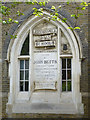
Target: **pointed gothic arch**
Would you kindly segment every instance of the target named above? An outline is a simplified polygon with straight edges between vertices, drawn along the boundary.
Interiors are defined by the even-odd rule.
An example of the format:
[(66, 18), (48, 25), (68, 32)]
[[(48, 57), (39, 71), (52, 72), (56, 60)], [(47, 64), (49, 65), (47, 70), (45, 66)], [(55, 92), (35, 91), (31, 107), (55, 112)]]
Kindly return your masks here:
[[(32, 104), (40, 104), (40, 102), (43, 104), (56, 104), (57, 102), (56, 108), (58, 104), (60, 108), (61, 104), (63, 104), (63, 109), (58, 108), (57, 112), (56, 109), (48, 111), (44, 110), (44, 112), (49, 113), (47, 112), (54, 113), (61, 113), (70, 114), (83, 113), (83, 108), (82, 99), (80, 91), (80, 86), (79, 81), (80, 83), (81, 68), (82, 48), (79, 37), (75, 31), (70, 31), (72, 30), (68, 29), (68, 24), (61, 21), (49, 21), (48, 18), (51, 14), (45, 10), (43, 16), (41, 17), (31, 16), (26, 20), (23, 23), (15, 32), (14, 34), (17, 34), (17, 38), (11, 41), (8, 49), (7, 58), (9, 62), (10, 60), (9, 67), (10, 87), (10, 89), (7, 106), (7, 112), (9, 112), (9, 105), (12, 105), (12, 112), (21, 113), (25, 113), (23, 112), (30, 113), (36, 113), (34, 112), (40, 113), (43, 111), (39, 110), (33, 110), (33, 112), (30, 108), (28, 112), (26, 109), (22, 109), (24, 104), (25, 106), (28, 100), (29, 102), (28, 107), (32, 106)], [(50, 50), (53, 55), (48, 54), (48, 57), (52, 57), (53, 60), (57, 61), (57, 65), (60, 67), (55, 66), (53, 66), (57, 68), (57, 73), (55, 72), (56, 77), (55, 75), (53, 78), (50, 78), (54, 80), (52, 87), (50, 83), (48, 83), (50, 88), (40, 88), (40, 86), (39, 86), (39, 90), (34, 90), (38, 88), (38, 83), (34, 75), (32, 74), (35, 74), (35, 70), (34, 72), (35, 67), (33, 62), (36, 58), (37, 59), (37, 61), (39, 56), (41, 60), (43, 59), (40, 55), (40, 53), (38, 57), (34, 52), (35, 51), (36, 53), (39, 49), (35, 47), (35, 43), (34, 43), (37, 38), (37, 36), (44, 34), (48, 36), (46, 37), (50, 37), (47, 34), (47, 27), (53, 40), (54, 41), (55, 39), (55, 47), (51, 40), (51, 43), (47, 41), (47, 42), (42, 44), (53, 44), (51, 49), (50, 46), (45, 48)], [(27, 92), (25, 90), (21, 92), (19, 83), (20, 79), (20, 60), (23, 60), (24, 68), (25, 66), (25, 61), (29, 59), (29, 80), (28, 78), (29, 86)], [(63, 58), (66, 62), (65, 61), (66, 67), (69, 58), (71, 61), (72, 66), (69, 70), (72, 77), (70, 77), (71, 87), (70, 91), (68, 91), (68, 86), (66, 88), (67, 90), (63, 92), (62, 89), (62, 72), (65, 71), (66, 76), (65, 81), (66, 86), (68, 85), (68, 75), (67, 77), (68, 71), (68, 67), (64, 69), (62, 69)], [(20, 56), (23, 45), (29, 33), (29, 54), (27, 55), (21, 55)], [(71, 106), (71, 110), (69, 111), (64, 109), (65, 105), (68, 106), (72, 105)], [(40, 31), (40, 27), (42, 30), (46, 28), (46, 33), (42, 32), (43, 33), (38, 32), (39, 29)], [(66, 45), (66, 49), (68, 47), (69, 50), (64, 50), (62, 45)], [(42, 95), (45, 94), (44, 90), (40, 90), (42, 89), (46, 89), (47, 93), (48, 92), (46, 96)], [(47, 25), (45, 27), (42, 25), (46, 22)], [(45, 50), (46, 49), (40, 48), (41, 52)], [(56, 50), (56, 54), (55, 54), (51, 51), (52, 49), (53, 48), (54, 53)], [(17, 109), (19, 104), (21, 104), (21, 106), (19, 106), (19, 110), (15, 110)], [(35, 42), (39, 42), (39, 46), (41, 44), (39, 40)], [(42, 39), (43, 42), (43, 38), (38, 37), (38, 39)], [(33, 33), (34, 30), (38, 34)], [(55, 56), (58, 59), (54, 59)], [(38, 80), (40, 78), (40, 74), (39, 76)], [(51, 31), (54, 30), (54, 33)], [(46, 97), (48, 98), (46, 100), (45, 96)], [(51, 89), (50, 91), (47, 89)], [(44, 58), (45, 56), (47, 60), (47, 58), (45, 55)], [(51, 34), (55, 34), (53, 35), (51, 35)], [(67, 103), (66, 101), (67, 98)]]

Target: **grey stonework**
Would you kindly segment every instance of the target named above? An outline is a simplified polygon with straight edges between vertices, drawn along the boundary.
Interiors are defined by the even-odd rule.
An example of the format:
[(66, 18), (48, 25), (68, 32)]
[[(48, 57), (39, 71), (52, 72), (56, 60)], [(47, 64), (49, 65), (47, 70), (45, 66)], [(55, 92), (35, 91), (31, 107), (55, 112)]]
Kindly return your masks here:
[[(15, 118), (33, 118), (40, 118), (40, 117), (44, 118), (48, 117), (59, 118), (59, 117), (66, 118), (78, 118), (76, 117), (83, 118), (88, 118), (88, 85), (88, 31), (88, 19), (88, 9), (86, 9), (84, 15), (78, 20), (82, 22), (78, 22), (81, 29), (79, 30), (77, 30), (77, 32), (80, 38), (82, 44), (83, 52), (83, 56), (81, 68), (82, 71), (80, 79), (80, 89), (81, 93), (86, 93), (83, 97), (83, 101), (84, 105), (85, 113), (84, 115), (58, 115), (40, 114), (10, 114), (12, 115), (6, 114), (6, 104), (8, 100), (9, 85), (8, 71), (8, 64), (6, 60), (7, 58), (7, 52), (10, 41), (11, 41), (10, 36), (11, 35), (15, 32), (20, 25), (22, 25), (25, 20), (29, 18), (28, 17), (32, 15), (33, 12), (32, 9), (34, 6), (30, 5), (26, 5), (23, 3), (21, 4), (16, 6), (16, 8), (13, 8), (11, 12), (13, 11), (13, 15), (17, 10), (19, 7), (22, 12), (25, 11), (23, 16), (18, 17), (19, 23), (20, 24), (16, 24), (4, 25), (2, 27), (2, 60), (2, 93), (3, 91), (2, 98), (2, 116), (5, 118), (10, 118), (8, 117)], [(63, 5), (63, 9), (59, 11), (60, 17), (61, 18), (65, 17), (66, 19), (67, 17), (67, 23), (71, 26), (73, 26), (75, 24), (75, 20), (74, 19), (70, 17), (70, 15), (73, 11), (73, 5), (75, 8), (74, 4), (71, 4), (71, 7), (69, 7), (65, 5)], [(51, 11), (50, 9), (52, 5), (58, 6), (60, 3), (57, 2), (53, 3), (51, 2), (43, 8), (50, 12)], [(9, 35), (6, 35), (6, 33), (7, 31)], [(7, 5), (10, 5), (10, 3), (7, 3)], [(37, 6), (35, 7), (39, 8), (39, 6)]]

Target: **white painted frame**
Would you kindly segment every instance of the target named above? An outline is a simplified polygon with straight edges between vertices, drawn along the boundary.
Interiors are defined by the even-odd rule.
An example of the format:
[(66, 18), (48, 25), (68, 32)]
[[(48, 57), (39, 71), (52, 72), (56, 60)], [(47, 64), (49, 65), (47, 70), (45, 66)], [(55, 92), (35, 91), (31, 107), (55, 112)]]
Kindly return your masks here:
[[(25, 91), (25, 82), (27, 81), (29, 83), (29, 79), (27, 80), (25, 79), (25, 72), (26, 70), (30, 71), (29, 68), (27, 69), (25, 68), (25, 61), (26, 61), (26, 59), (22, 59), (19, 61), (19, 64), (20, 64), (20, 62), (22, 60), (24, 61), (24, 69), (22, 69), (20, 68), (20, 70), (19, 70), (19, 90), (20, 92), (27, 92), (27, 91)], [(24, 82), (24, 85), (23, 85), (24, 86), (24, 90), (23, 91), (20, 91), (20, 82)], [(24, 79), (23, 80), (20, 79), (20, 71), (23, 71), (24, 72)], [(27, 90), (30, 91), (30, 88)], [(27, 59), (29, 61), (29, 59)], [(20, 66), (20, 65), (19, 65)], [(17, 88), (18, 89), (18, 88)]]
[[(61, 82), (65, 81), (66, 83), (66, 91), (61, 91), (64, 92), (72, 92), (72, 59), (70, 57), (71, 61), (71, 68), (67, 68), (67, 61), (68, 57), (63, 57), (65, 60), (66, 58), (66, 68), (64, 69), (65, 68), (61, 68), (62, 70), (66, 70), (66, 79), (61, 81)], [(69, 80), (71, 83), (71, 91), (68, 91), (67, 88), (67, 81), (68, 83), (67, 76), (67, 70), (71, 70), (71, 80)], [(61, 60), (61, 66), (62, 64), (62, 59)], [(61, 73), (62, 75), (62, 72)], [(62, 86), (62, 85), (61, 84), (61, 86)]]

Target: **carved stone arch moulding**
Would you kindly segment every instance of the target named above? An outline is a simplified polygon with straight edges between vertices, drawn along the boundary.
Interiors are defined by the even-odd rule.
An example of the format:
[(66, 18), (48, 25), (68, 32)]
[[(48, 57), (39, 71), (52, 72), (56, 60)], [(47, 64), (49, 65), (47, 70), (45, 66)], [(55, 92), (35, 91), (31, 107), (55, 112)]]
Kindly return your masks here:
[[(10, 56), (11, 47), (12, 47), (14, 40), (15, 39), (10, 40), (10, 35), (15, 35), (16, 35), (19, 30), (20, 26), (25, 24), (29, 19), (30, 17), (30, 19), (34, 17), (34, 14), (33, 16), (31, 9), (27, 12), (25, 12), (24, 17), (22, 15), (19, 19), (19, 24), (12, 24), (14, 25), (10, 28), (9, 33), (11, 34), (7, 36), (9, 37), (6, 38), (6, 41), (9, 41), (9, 46), (7, 52), (8, 50), (7, 55), (7, 60), (9, 60)], [(67, 19), (66, 23), (64, 23), (57, 21), (60, 23), (62, 24), (60, 25), (67, 25), (67, 27), (66, 28), (70, 26), (73, 26), (74, 23), (72, 17), (71, 19), (69, 13), (66, 13), (67, 15), (66, 17), (65, 14), (66, 10), (65, 12), (64, 9), (62, 13), (62, 11), (59, 11), (59, 18), (61, 18), (61, 19), (65, 17), (67, 18)], [(79, 50), (79, 56), (82, 60), (83, 56), (83, 50), (81, 41), (79, 35), (80, 34), (84, 34), (83, 32), (81, 33), (80, 32), (79, 30), (78, 33), (75, 31), (73, 31), (74, 36), (75, 35)], [(44, 14), (48, 14), (47, 17), (51, 15), (50, 14), (51, 10), (48, 8), (44, 8), (44, 12), (45, 10)], [(41, 17), (40, 17), (36, 20), (41, 19)], [(66, 29), (70, 31), (72, 30)], [(30, 10), (31, 12), (29, 12)]]
[[(82, 99), (80, 91), (80, 84), (78, 84), (80, 80), (81, 70), (81, 63), (80, 59), (82, 58), (82, 46), (78, 35), (75, 30), (74, 32), (67, 28), (69, 27), (68, 23), (64, 23), (61, 21), (49, 21), (48, 17), (50, 17), (50, 12), (47, 12), (47, 10), (44, 10), (44, 15), (40, 17), (32, 15), (30, 16), (21, 23), (23, 24), (18, 25), (16, 31), (15, 29), (14, 35), (17, 35), (17, 38), (11, 40), (9, 46), (7, 54), (7, 60), (10, 61), (9, 64), (9, 68), (10, 86), (10, 90), (8, 98), (7, 109), (7, 113), (11, 112), (10, 111), (10, 105), (12, 109), (11, 111), (17, 113), (41, 113), (42, 111), (41, 109), (35, 110), (34, 107), (32, 111), (32, 107), (34, 103), (38, 106), (41, 104), (44, 105), (46, 104), (47, 108), (45, 110), (43, 106), (43, 112), (46, 113), (57, 113), (74, 114), (78, 113), (82, 114), (84, 113), (83, 108)], [(29, 85), (30, 91), (26, 93), (27, 92), (20, 92), (18, 88), (19, 88), (18, 81), (19, 83), (19, 63), (22, 58), (20, 55), (21, 50), (24, 42), (28, 34), (29, 34), (29, 47), (30, 49), (28, 58), (30, 62), (30, 83)], [(35, 60), (39, 58), (38, 57), (42, 57), (41, 58), (41, 60), (47, 59), (46, 60), (50, 57), (48, 64), (51, 63), (55, 63), (54, 67), (58, 71), (54, 71), (55, 75), (56, 76), (50, 77), (49, 75), (49, 79), (50, 81), (52, 78), (52, 86), (50, 82), (46, 83), (45, 82), (49, 80), (47, 79), (48, 80), (42, 81), (46, 84), (43, 84), (41, 80), (38, 84), (38, 81), (35, 77), (37, 77), (38, 75), (35, 76), (35, 71), (34, 66), (35, 61), (37, 64), (39, 61), (37, 63)], [(72, 58), (72, 91), (66, 93), (61, 91), (61, 77), (58, 75), (61, 74), (61, 59), (64, 58)], [(61, 37), (61, 33), (63, 33), (68, 44), (70, 46), (71, 52), (70, 54), (65, 54), (68, 52), (64, 52), (62, 55), (61, 52), (60, 47)], [(42, 89), (46, 89), (48, 93), (44, 95), (39, 91), (36, 90), (38, 89), (42, 91)], [(46, 52), (40, 56), (40, 53), (39, 53), (37, 58), (37, 54), (38, 50), (41, 54), (44, 50)], [(70, 111), (68, 113), (68, 109), (64, 107), (69, 107), (67, 106), (72, 107)], [(27, 109), (21, 109), (25, 106), (29, 107), (27, 112)], [(63, 109), (61, 111), (60, 106), (62, 105)], [(50, 60), (52, 57), (53, 61)], [(52, 98), (53, 96), (54, 94), (54, 99)], [(39, 75), (38, 80), (40, 77), (40, 75)], [(54, 108), (53, 104), (54, 105), (56, 106)], [(53, 110), (50, 109), (53, 107)], [(48, 112), (47, 109), (48, 109), (50, 110)], [(61, 18), (61, 14), (59, 17)], [(41, 30), (40, 32), (40, 28), (41, 26)], [(56, 64), (58, 64), (58, 68)], [(39, 103), (39, 99), (41, 100)], [(18, 104), (20, 105), (18, 108)], [(46, 62), (47, 64), (47, 61), (43, 61)], [(51, 99), (50, 97), (51, 94)], [(67, 103), (66, 101), (67, 98)], [(28, 100), (28, 105), (27, 103)], [(49, 105), (50, 107), (47, 106)]]

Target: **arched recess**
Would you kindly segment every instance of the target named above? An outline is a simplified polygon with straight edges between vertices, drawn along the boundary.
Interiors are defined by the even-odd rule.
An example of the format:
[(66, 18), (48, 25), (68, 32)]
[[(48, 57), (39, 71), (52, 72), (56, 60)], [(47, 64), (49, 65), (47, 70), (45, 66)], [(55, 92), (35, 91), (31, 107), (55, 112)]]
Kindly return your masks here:
[[(70, 31), (72, 30), (68, 29), (68, 24), (61, 21), (49, 21), (48, 18), (50, 15), (50, 13), (46, 11), (44, 11), (44, 15), (41, 17), (34, 16), (34, 17), (31, 16), (25, 21), (23, 23), (15, 32), (14, 34), (17, 34), (17, 38), (11, 41), (8, 49), (7, 58), (9, 62), (9, 68), (10, 86), (10, 90), (8, 98), (7, 108), (7, 112), (11, 111), (10, 110), (10, 104), (12, 107), (12, 112), (21, 113), (40, 113), (43, 111), (39, 110), (34, 110), (32, 111), (30, 107), (35, 103), (36, 104), (52, 104), (57, 105), (51, 110), (47, 111), (48, 107), (47, 109), (42, 108), (44, 109), (44, 113), (49, 113), (47, 112), (53, 113), (74, 114), (78, 113), (82, 114), (83, 112), (83, 108), (82, 99), (80, 91), (80, 82), (81, 68), (82, 48), (79, 37), (75, 31)], [(56, 75), (57, 77), (52, 84), (54, 85), (52, 86), (48, 83), (51, 86), (49, 87), (53, 87), (51, 91), (45, 90), (47, 91), (46, 93), (44, 89), (44, 92), (40, 91), (40, 93), (36, 91), (35, 93), (35, 84), (39, 84), (37, 83), (35, 83), (34, 70), (34, 65), (33, 61), (34, 61), (36, 57), (34, 51), (34, 50), (38, 51), (32, 47), (35, 45), (34, 40), (34, 35), (33, 31), (37, 29), (34, 29), (39, 27), (37, 26), (44, 22), (48, 23), (46, 24), (51, 24), (51, 26), (55, 28), (54, 34), (56, 34), (56, 45), (55, 50), (57, 51), (56, 58), (58, 58), (54, 60), (56, 60), (58, 65), (57, 67), (57, 71)], [(29, 83), (30, 81), (29, 87), (29, 91), (27, 92), (20, 92), (19, 89), (19, 78), (20, 60), (23, 59), (29, 59)], [(72, 75), (72, 84), (71, 86), (72, 90), (68, 92), (68, 91), (63, 92), (62, 89), (62, 69), (62, 60), (63, 58), (68, 59), (72, 59), (72, 65), (71, 69), (72, 69), (71, 73)], [(62, 54), (61, 51), (61, 46), (62, 34), (64, 34), (64, 37), (70, 46), (71, 52), (70, 54)], [(23, 44), (25, 41), (29, 33), (29, 55), (25, 56), (20, 56)], [(29, 111), (25, 110), (27, 109), (21, 110), (23, 109), (15, 110), (18, 109), (18, 103), (19, 104), (21, 104), (21, 107), (19, 106), (21, 109), (23, 104), (27, 106), (27, 102), (28, 100)], [(61, 110), (59, 107), (56, 111), (57, 106), (61, 107), (59, 106), (63, 105), (63, 109)], [(71, 105), (71, 111), (70, 109), (68, 113), (68, 110)], [(42, 95), (42, 93), (44, 94), (46, 95)], [(52, 57), (54, 55), (53, 53)], [(56, 85), (56, 89), (55, 87)], [(67, 98), (67, 102), (66, 100)]]

